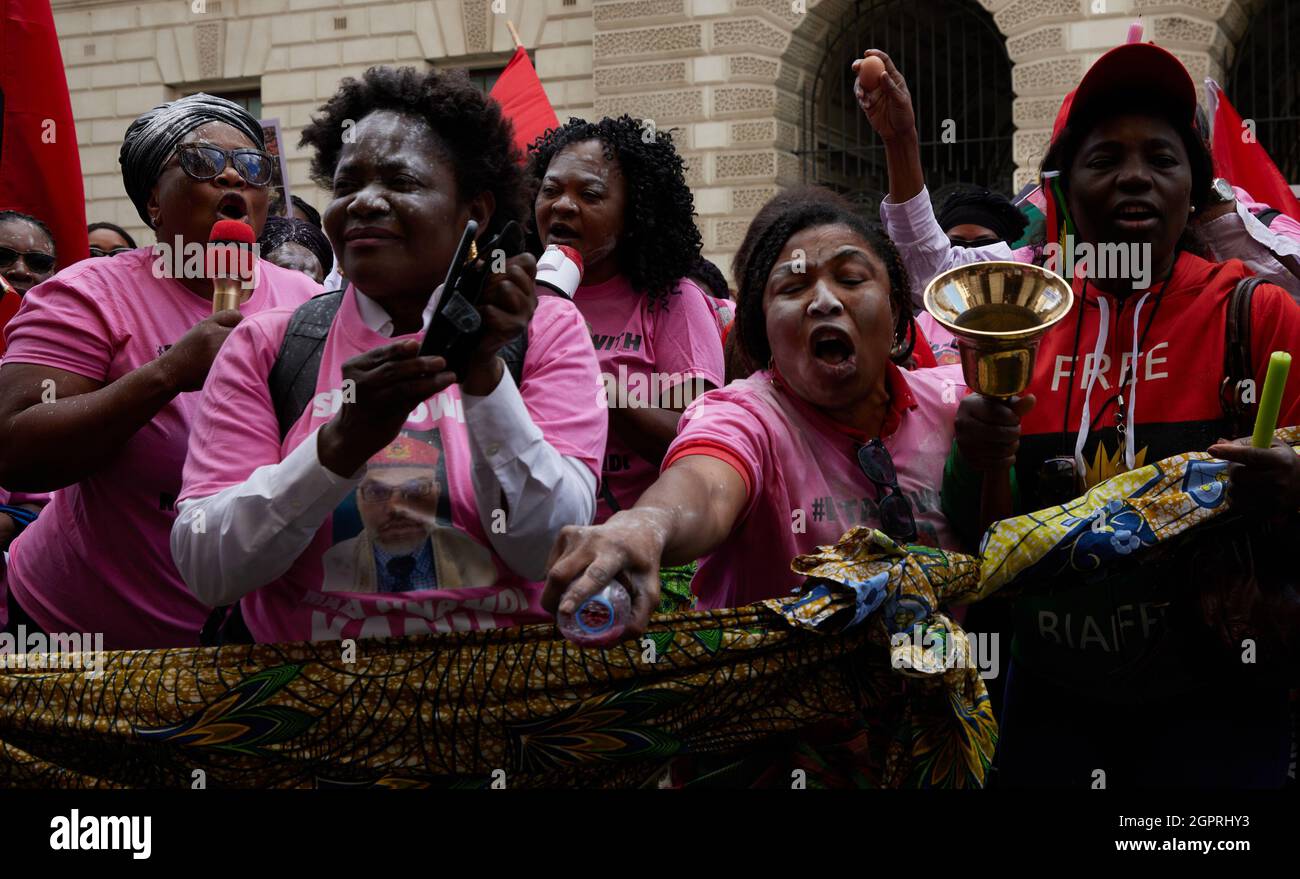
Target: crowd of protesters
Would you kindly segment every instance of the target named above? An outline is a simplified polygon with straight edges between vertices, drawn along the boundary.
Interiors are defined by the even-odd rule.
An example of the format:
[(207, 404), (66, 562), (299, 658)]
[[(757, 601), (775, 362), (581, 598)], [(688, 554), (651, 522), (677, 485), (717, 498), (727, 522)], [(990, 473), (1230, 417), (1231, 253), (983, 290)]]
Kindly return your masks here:
[[(1233, 509), (1284, 536), (1300, 512), (1300, 458), (1284, 443), (1252, 449), (1222, 396), (1234, 308), (1250, 339), (1246, 376), (1262, 384), (1270, 351), (1300, 348), (1300, 278), (1290, 270), (1300, 225), (1215, 176), (1192, 79), (1174, 56), (1150, 44), (1126, 44), (1098, 60), (1062, 107), (1042, 169), (1057, 179), (1074, 232), (1082, 243), (1126, 242), (1148, 248), (1151, 283), (1073, 274), (1073, 310), (1043, 338), (1028, 391), (1009, 404), (966, 391), (954, 338), (922, 308), (921, 291), (943, 270), (989, 259), (1045, 264), (1047, 248), (1008, 196), (976, 186), (931, 204), (908, 86), (886, 53), (869, 49), (885, 73), (854, 93), (888, 160), (888, 193), (876, 223), (829, 189), (799, 185), (777, 194), (755, 215), (727, 277), (703, 257), (683, 161), (671, 136), (629, 117), (568, 121), (518, 155), (503, 111), (459, 73), (378, 67), (344, 81), (303, 132), (314, 181), (330, 195), (322, 215), (296, 197), (289, 217), (267, 216), (271, 164), (258, 123), (235, 103), (200, 93), (149, 110), (127, 128), (120, 154), (125, 189), (160, 247), (202, 246), (219, 219), (251, 226), (262, 257), (238, 307), (213, 312), (214, 279), (175, 267), (111, 222), (89, 226), (91, 258), (59, 270), (53, 235), (39, 217), (0, 210), (3, 340), (0, 388), (0, 543), (9, 551), (0, 587), (0, 621), (8, 631), (100, 631), (110, 649), (399, 636), (545, 623), (618, 579), (632, 592), (631, 637), (665, 607), (723, 608), (785, 595), (800, 584), (789, 563), (861, 523), (903, 543), (975, 553), (991, 514), (979, 503), (984, 480), (1009, 479), (1012, 502), (996, 519), (1065, 502), (1111, 476), (1180, 452), (1205, 451), (1230, 464)], [(1015, 637), (1010, 675), (998, 688), (1001, 780), (1015, 786), (1087, 784), (1093, 766), (1118, 766), (1131, 784), (1279, 786), (1292, 748), (1287, 680), (1248, 678), (1218, 635), (1230, 606), (1259, 604), (1256, 596), (1206, 597), (1184, 587), (1226, 559), (1198, 554), (1164, 559), (1157, 568), (974, 606), (969, 624)], [(469, 221), (479, 229), (473, 261), (519, 223), (530, 246), (485, 270), (480, 332), (458, 360), (420, 352)], [(583, 279), (570, 299), (535, 285), (538, 253), (553, 245), (577, 252)], [(1098, 652), (1061, 630), (1140, 608), (1143, 624)], [(1300, 381), (1290, 382), (1278, 423), (1300, 424)], [(790, 516), (825, 499), (839, 511), (792, 529)]]

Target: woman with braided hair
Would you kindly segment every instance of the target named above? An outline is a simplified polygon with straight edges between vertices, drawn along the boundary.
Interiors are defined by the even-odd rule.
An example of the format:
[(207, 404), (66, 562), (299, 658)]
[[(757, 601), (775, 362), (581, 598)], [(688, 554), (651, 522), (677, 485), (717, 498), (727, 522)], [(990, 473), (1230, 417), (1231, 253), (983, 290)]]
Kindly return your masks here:
[(739, 305), (735, 330), (749, 360), (766, 368), (698, 399), (686, 410), (659, 477), (631, 509), (617, 513), (601, 526), (563, 529), (553, 554), (544, 602), (571, 611), (617, 576), (634, 591), (632, 631), (642, 631), (658, 598), (660, 566), (703, 557), (692, 586), (702, 608), (734, 607), (786, 594), (799, 580), (789, 569), (794, 556), (834, 542), (855, 524), (877, 528), (900, 542), (955, 548), (956, 538), (939, 508), (939, 492), (957, 404), (965, 390), (957, 366), (905, 371), (896, 364), (908, 356), (911, 316), (908, 278), (894, 246), (836, 195), (819, 187), (799, 187), (774, 198), (753, 221), (735, 263)]
[(667, 132), (655, 131), (652, 123), (625, 116), (589, 123), (575, 118), (533, 144), (530, 171), (538, 186), (534, 214), (542, 243), (571, 246), (582, 255), (585, 276), (573, 299), (588, 325), (602, 373), (609, 410), (609, 438), (604, 458), (596, 522), (602, 522), (619, 510), (629, 508), (654, 480), (686, 404), (707, 390), (723, 384), (723, 360), (720, 330), (712, 299), (689, 276), (700, 254), (701, 238), (695, 225), (692, 194), (684, 179), (683, 162)]

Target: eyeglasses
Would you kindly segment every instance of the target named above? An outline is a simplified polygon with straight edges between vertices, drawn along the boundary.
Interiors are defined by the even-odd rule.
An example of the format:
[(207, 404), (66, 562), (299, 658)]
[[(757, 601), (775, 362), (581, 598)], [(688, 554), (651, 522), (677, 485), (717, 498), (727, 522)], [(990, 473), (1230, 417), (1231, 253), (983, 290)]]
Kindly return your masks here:
[(50, 271), (55, 265), (55, 257), (45, 253), (36, 251), (19, 252), (7, 247), (0, 246), (0, 268), (8, 268), (16, 264), (20, 256), (29, 269), (38, 273), (44, 273)]
[(130, 252), (131, 248), (123, 246), (106, 251), (92, 244), (89, 248), (90, 255), (93, 257), (110, 257)]
[(177, 147), (177, 154), (181, 168), (193, 179), (204, 181), (213, 179), (224, 171), (228, 163), (232, 163), (245, 182), (254, 186), (263, 186), (270, 182), (274, 168), (274, 158), (267, 153), (254, 149), (238, 149), (231, 151), (212, 145), (202, 144), (182, 144)]
[(378, 482), (365, 482), (358, 488), (358, 495), (361, 500), (368, 503), (382, 503), (387, 501), (395, 494), (399, 494), (406, 499), (414, 499), (428, 496), (433, 493), (434, 484), (432, 479), (418, 479), (409, 481), (399, 486), (392, 486)]
[(889, 493), (879, 501), (882, 529), (888, 536), (897, 541), (908, 542), (916, 540), (918, 535), (912, 506), (899, 487), (895, 465), (889, 452), (881, 440), (877, 438), (857, 448), (857, 459), (862, 472), (871, 480), (878, 490), (888, 489)]

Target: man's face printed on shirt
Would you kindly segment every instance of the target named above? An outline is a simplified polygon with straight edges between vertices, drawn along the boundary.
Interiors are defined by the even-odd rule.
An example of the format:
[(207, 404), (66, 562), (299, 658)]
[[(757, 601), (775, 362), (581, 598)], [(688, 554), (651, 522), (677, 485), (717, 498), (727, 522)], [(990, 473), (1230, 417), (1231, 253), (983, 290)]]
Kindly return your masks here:
[(357, 489), (357, 508), (363, 523), (376, 546), (392, 554), (403, 554), (417, 551), (432, 532), (437, 522), (437, 509), (440, 492), (436, 470), (430, 467), (384, 467), (369, 471)]

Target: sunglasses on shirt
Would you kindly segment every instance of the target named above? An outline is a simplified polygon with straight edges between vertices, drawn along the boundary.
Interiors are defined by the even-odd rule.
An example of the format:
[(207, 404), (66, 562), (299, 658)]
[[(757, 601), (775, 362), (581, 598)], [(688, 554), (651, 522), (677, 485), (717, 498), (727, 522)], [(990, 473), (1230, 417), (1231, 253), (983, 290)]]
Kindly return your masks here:
[(917, 530), (912, 506), (903, 494), (898, 484), (896, 469), (891, 455), (881, 440), (877, 438), (857, 448), (857, 461), (862, 472), (876, 487), (878, 491), (889, 491), (879, 502), (882, 529), (886, 535), (898, 542), (914, 542), (917, 538)]
[(89, 247), (90, 256), (95, 257), (112, 257), (123, 253), (127, 253), (131, 251), (131, 247), (119, 247), (106, 251), (93, 245)]
[(177, 147), (177, 154), (180, 166), (188, 176), (196, 180), (205, 181), (212, 179), (223, 173), (228, 164), (232, 164), (237, 172), (246, 183), (253, 186), (264, 186), (270, 182), (274, 168), (274, 158), (263, 151), (248, 148), (229, 150), (206, 144), (182, 144)]
[(0, 246), (0, 268), (7, 268), (13, 266), (21, 257), (28, 268), (38, 273), (49, 272), (55, 265), (55, 257), (45, 253), (35, 251), (19, 252), (7, 247)]
[(396, 494), (400, 494), (404, 499), (413, 500), (431, 495), (435, 486), (431, 479), (415, 479), (398, 486), (392, 486), (377, 482), (365, 482), (358, 488), (358, 495), (362, 501), (369, 503), (381, 503), (386, 502)]

